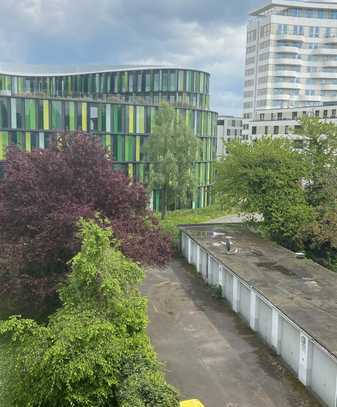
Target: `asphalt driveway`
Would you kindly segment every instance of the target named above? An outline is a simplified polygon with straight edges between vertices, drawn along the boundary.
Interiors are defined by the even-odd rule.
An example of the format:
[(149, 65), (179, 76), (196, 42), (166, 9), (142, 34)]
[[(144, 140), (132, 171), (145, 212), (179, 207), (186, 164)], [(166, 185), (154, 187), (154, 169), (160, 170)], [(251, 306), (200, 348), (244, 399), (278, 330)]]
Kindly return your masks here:
[(306, 390), (288, 371), (282, 364), (277, 356), (267, 347), (256, 336), (239, 318), (222, 299), (217, 297), (182, 259), (172, 261), (165, 269), (149, 269), (142, 291), (149, 297), (149, 313), (150, 321), (149, 332), (152, 342), (162, 361), (166, 364), (168, 381), (179, 389), (183, 399), (198, 398), (208, 407), (309, 407), (319, 405)]

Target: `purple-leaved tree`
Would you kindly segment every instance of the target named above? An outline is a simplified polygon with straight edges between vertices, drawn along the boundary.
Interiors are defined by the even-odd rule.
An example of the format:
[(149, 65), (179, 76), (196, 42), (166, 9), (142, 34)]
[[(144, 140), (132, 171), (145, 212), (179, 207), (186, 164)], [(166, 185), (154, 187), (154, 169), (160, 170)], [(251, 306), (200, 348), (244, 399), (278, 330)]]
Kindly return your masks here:
[(55, 291), (57, 285), (64, 277), (67, 271), (67, 261), (79, 250), (79, 240), (77, 236), (76, 223), (80, 217), (93, 218), (98, 213), (112, 225), (116, 238), (120, 240), (123, 252), (132, 259), (147, 264), (163, 264), (169, 259), (171, 252), (170, 238), (161, 231), (157, 220), (147, 208), (147, 197), (143, 186), (132, 181), (122, 173), (113, 171), (111, 157), (98, 140), (88, 135), (79, 134), (61, 136), (55, 144), (44, 150), (36, 150), (30, 153), (24, 152), (14, 147), (8, 148), (5, 176), (0, 182), (0, 293), (3, 311), (0, 308), (0, 317), (13, 312), (35, 317), (47, 314), (54, 309), (57, 302)]

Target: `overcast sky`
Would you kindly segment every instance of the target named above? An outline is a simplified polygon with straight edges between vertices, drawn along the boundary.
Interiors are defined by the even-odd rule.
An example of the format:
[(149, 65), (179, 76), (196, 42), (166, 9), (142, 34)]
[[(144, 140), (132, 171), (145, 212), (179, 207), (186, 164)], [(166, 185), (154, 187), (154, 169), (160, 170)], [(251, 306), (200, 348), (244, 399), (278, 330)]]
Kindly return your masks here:
[(1, 62), (49, 64), (170, 64), (186, 66), (211, 72), (211, 107), (220, 113), (229, 114), (241, 114), (244, 65), (245, 27), (249, 11), (266, 2), (266, 0), (0, 0), (1, 23), (0, 30), (0, 48)]

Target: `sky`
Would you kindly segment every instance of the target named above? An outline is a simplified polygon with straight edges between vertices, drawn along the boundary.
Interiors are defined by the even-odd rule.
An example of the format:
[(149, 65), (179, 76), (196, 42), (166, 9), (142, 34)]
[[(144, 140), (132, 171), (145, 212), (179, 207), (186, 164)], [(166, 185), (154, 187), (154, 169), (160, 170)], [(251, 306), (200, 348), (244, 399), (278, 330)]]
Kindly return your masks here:
[(0, 62), (7, 63), (50, 64), (110, 64), (114, 65), (135, 64), (176, 65), (204, 70), (211, 74), (211, 108), (221, 114), (241, 114), (242, 104), (246, 26), (249, 11), (267, 2), (267, 0), (1, 0), (0, 5), (1, 20), (0, 33)]

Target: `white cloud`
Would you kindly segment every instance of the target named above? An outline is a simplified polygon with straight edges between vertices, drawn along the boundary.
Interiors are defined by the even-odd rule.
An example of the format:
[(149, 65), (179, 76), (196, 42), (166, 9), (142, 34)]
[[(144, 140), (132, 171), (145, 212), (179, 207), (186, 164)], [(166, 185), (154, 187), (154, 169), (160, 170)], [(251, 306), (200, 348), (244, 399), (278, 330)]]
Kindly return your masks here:
[[(128, 63), (156, 65), (176, 65), (192, 67), (204, 70), (211, 73), (211, 103), (213, 108), (220, 112), (228, 114), (240, 114), (242, 106), (242, 88), (244, 69), (245, 41), (245, 26), (232, 27), (228, 26), (222, 26), (214, 28), (211, 30), (196, 23), (176, 22), (172, 26), (173, 34), (172, 38), (163, 39), (162, 50), (158, 56), (151, 55), (151, 49), (147, 50), (148, 54), (135, 60), (131, 52), (126, 56)], [(233, 90), (237, 87), (237, 93)]]
[[(225, 15), (227, 7), (215, 0), (211, 0), (207, 7), (202, 0), (187, 0), (183, 3), (179, 0), (157, 0), (156, 4), (151, 0), (98, 0), (94, 2), (90, 0), (5, 0), (0, 5), (0, 12), (2, 16), (2, 24), (0, 28), (0, 54), (3, 62), (62, 63), (102, 63), (121, 64), (125, 63), (146, 64), (177, 65), (205, 70), (211, 73), (211, 87), (212, 107), (223, 113), (236, 113), (240, 110), (244, 66), (245, 26), (243, 20), (241, 25), (234, 25), (232, 19)], [(245, 14), (244, 7), (251, 8), (252, 0), (244, 2), (228, 4), (236, 17)]]

